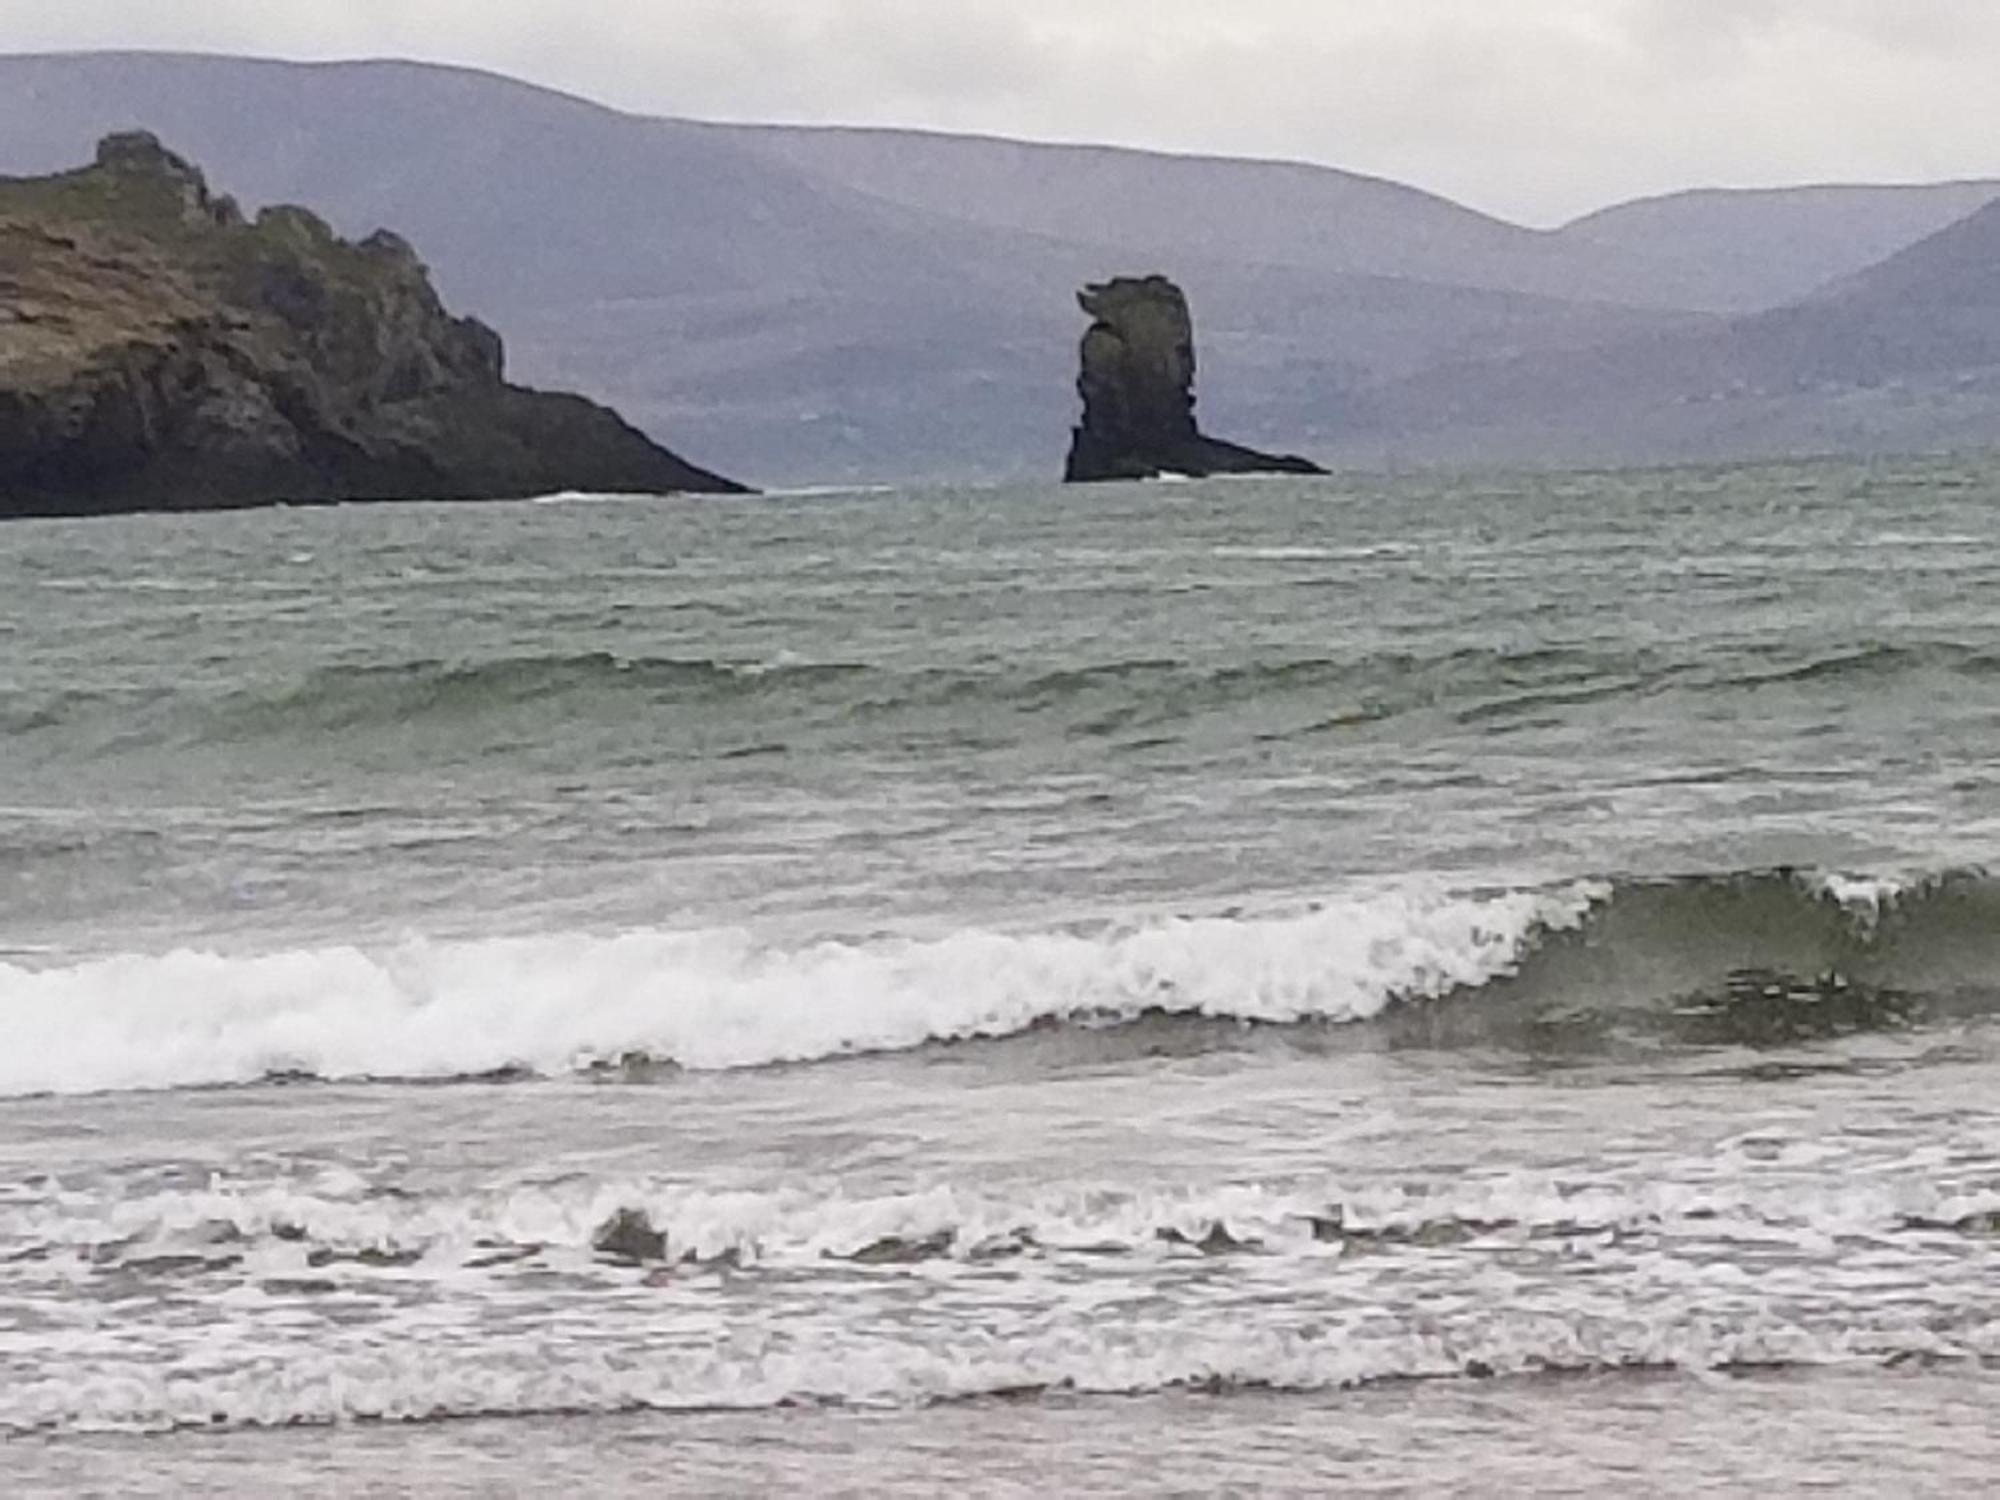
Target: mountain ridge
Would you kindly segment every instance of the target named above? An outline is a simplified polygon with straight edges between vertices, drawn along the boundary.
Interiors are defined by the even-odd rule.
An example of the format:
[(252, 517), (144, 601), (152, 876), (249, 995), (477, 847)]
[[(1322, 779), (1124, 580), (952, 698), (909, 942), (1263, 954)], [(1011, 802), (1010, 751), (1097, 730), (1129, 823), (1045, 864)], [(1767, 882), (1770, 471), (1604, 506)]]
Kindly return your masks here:
[(1425, 438), (1463, 442), (1467, 433), (1509, 434), (1514, 458), (1531, 446), (1588, 457), (1590, 431), (1624, 433), (1624, 454), (1649, 461), (1700, 458), (1741, 445), (1754, 431), (1762, 455), (1984, 447), (2000, 443), (2000, 202), (1995, 202), (1880, 262), (1794, 303), (1701, 328), (1606, 343), (1587, 350), (1441, 366), (1377, 390), (1346, 435), (1352, 454), (1376, 444), (1423, 446)]
[[(1691, 346), (1764, 306), (1807, 300), (1924, 233), (1983, 185), (1681, 194), (1616, 206), (1559, 229), (1527, 229), (1403, 184), (1328, 167), (873, 128), (738, 125), (639, 115), (485, 71), (400, 61), (282, 63), (191, 54), (102, 53), (0, 57), (0, 171), (76, 154), (81, 138), (132, 123), (160, 129), (255, 201), (312, 200), (348, 232), (395, 222), (417, 243), (449, 299), (501, 327), (525, 378), (606, 399), (646, 428), (696, 442), (723, 470), (777, 483), (1053, 475), (1075, 416), (1068, 289), (1109, 275), (1171, 273), (1196, 303), (1204, 332), (1204, 411), (1255, 445), (1324, 456), (1512, 456), (1564, 424), (1538, 419), (1510, 435), (1446, 420), (1482, 368), (1588, 368), (1596, 350)], [(1811, 240), (1811, 254), (1769, 253), (1825, 212), (1844, 230)], [(1583, 445), (1589, 458), (1654, 451), (1609, 430)], [(1442, 392), (1437, 409), (1413, 412), (1420, 391)], [(1756, 446), (1751, 423), (1727, 444)], [(1686, 230), (1647, 226), (1661, 212)]]

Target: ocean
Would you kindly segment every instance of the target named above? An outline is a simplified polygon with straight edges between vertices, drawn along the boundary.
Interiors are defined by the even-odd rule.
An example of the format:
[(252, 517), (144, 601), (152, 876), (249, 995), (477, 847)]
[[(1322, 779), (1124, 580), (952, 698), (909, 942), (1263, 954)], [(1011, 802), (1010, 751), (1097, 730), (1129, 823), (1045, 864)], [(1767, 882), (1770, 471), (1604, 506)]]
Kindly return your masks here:
[(8, 524), (0, 536), (0, 1458), (8, 1493), (1228, 1493), (1977, 1492), (2000, 1447), (2000, 591), (2000, 462), (1934, 459), (1590, 474), (1353, 478), (306, 509)]

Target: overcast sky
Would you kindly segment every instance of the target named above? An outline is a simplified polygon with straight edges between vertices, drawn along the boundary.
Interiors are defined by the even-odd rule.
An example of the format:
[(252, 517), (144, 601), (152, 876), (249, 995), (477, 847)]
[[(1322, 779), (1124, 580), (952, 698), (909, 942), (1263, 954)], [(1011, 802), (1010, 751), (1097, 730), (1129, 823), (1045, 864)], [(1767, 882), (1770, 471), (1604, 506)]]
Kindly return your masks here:
[(487, 67), (638, 111), (736, 119), (898, 124), (1311, 160), (1406, 180), (1513, 217), (1546, 224), (1621, 198), (1691, 185), (2000, 176), (2000, 0), (0, 0), (0, 51), (153, 46), (302, 58), (401, 56)]

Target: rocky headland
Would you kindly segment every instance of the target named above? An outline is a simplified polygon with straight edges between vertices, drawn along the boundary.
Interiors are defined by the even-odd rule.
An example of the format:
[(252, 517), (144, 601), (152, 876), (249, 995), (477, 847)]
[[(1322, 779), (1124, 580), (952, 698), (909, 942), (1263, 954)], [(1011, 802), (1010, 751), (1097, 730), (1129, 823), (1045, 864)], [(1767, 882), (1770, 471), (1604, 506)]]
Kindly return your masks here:
[(1271, 473), (1318, 474), (1326, 471), (1304, 458), (1268, 454), (1201, 434), (1194, 417), (1196, 360), (1190, 307), (1180, 287), (1158, 275), (1141, 278), (1118, 278), (1089, 286), (1079, 293), (1079, 304), (1093, 320), (1082, 341), (1079, 389), (1084, 408), (1082, 422), (1074, 431), (1065, 477), (1070, 483), (1152, 478), (1168, 473), (1199, 477), (1217, 474)]
[(571, 490), (623, 493), (742, 492), (742, 486), (681, 460), (607, 409), (579, 396), (532, 391), (506, 382), (501, 337), (480, 322), (446, 312), (412, 246), (386, 230), (352, 244), (304, 208), (273, 207), (247, 220), (231, 198), (211, 193), (201, 171), (143, 132), (105, 138), (91, 166), (46, 178), (0, 179), (0, 517), (345, 500), (508, 498)]

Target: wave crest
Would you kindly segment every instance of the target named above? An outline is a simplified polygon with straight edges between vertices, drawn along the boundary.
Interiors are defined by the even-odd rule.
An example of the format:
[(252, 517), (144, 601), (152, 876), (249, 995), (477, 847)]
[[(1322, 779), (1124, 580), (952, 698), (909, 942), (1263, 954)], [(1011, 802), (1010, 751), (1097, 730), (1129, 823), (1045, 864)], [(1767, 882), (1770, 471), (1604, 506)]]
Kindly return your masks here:
[(1061, 1028), (1110, 1028), (1143, 1021), (1271, 1027), (1384, 1020), (1399, 1036), (1440, 1045), (1507, 1041), (1511, 1029), (1645, 1032), (1695, 1044), (1768, 1045), (1919, 1024), (1935, 1010), (1990, 1009), (2000, 965), (2000, 884), (1970, 870), (1904, 883), (1806, 876), (1784, 871), (1677, 880), (1589, 881), (1544, 888), (1464, 893), (1391, 890), (1280, 915), (1179, 917), (1093, 931), (997, 932), (766, 948), (741, 931), (576, 934), (231, 955), (196, 950), (124, 955), (67, 966), (0, 962), (0, 1094), (93, 1092), (295, 1079), (502, 1078), (590, 1069), (631, 1076), (805, 1062)]
[(256, 1081), (272, 1075), (402, 1079), (563, 1070), (637, 1056), (690, 1069), (723, 1069), (912, 1048), (929, 1042), (1006, 1036), (1052, 1022), (1115, 1022), (1153, 1013), (1272, 1023), (1364, 1020), (1398, 999), (1485, 985), (1516, 963), (1532, 932), (1581, 919), (1586, 891), (1459, 896), (1390, 894), (1286, 916), (1179, 918), (1095, 934), (971, 931), (933, 940), (831, 941), (793, 950), (761, 948), (744, 932), (581, 934), (445, 943), (415, 941), (381, 952), (339, 947), (241, 957), (189, 950), (158, 956), (128, 955), (49, 970), (0, 964), (0, 1094), (103, 1091)]

